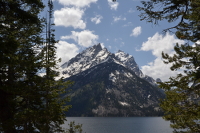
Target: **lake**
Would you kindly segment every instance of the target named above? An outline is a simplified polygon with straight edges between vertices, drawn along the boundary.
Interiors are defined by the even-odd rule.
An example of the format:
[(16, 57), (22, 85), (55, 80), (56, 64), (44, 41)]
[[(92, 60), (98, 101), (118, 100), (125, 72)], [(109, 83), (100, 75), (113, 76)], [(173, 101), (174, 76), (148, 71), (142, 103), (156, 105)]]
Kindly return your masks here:
[(66, 122), (63, 126), (66, 128), (70, 127), (68, 125), (71, 121), (75, 121), (75, 124), (83, 124), (82, 129), (83, 129), (83, 133), (126, 133), (172, 133), (173, 129), (171, 128), (170, 127), (170, 122), (164, 120), (160, 117), (67, 117), (67, 121)]

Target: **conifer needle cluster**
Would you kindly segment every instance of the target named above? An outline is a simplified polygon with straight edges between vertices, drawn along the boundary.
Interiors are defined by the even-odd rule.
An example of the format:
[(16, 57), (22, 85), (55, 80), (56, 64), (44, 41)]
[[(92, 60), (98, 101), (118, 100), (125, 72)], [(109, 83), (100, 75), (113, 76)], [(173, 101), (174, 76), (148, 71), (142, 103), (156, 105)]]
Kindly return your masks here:
[(160, 20), (161, 21), (167, 20), (169, 23), (176, 22), (178, 24), (163, 30), (166, 32), (173, 32), (180, 39), (185, 40), (186, 43), (182, 44), (177, 44), (174, 48), (175, 53), (172, 57), (165, 53), (161, 53), (165, 64), (169, 64), (168, 63), (172, 64), (171, 69), (173, 71), (183, 69), (183, 72), (174, 77), (171, 77), (168, 82), (160, 83), (160, 87), (165, 90), (166, 98), (162, 100), (160, 105), (165, 112), (164, 119), (171, 121), (171, 126), (174, 130), (174, 132), (189, 133), (195, 133), (200, 132), (200, 45), (198, 42), (200, 39), (200, 14), (199, 16), (200, 8), (200, 0), (150, 0), (148, 1), (142, 1), (143, 6), (137, 8), (141, 13), (140, 15), (141, 19), (154, 24), (158, 24)]

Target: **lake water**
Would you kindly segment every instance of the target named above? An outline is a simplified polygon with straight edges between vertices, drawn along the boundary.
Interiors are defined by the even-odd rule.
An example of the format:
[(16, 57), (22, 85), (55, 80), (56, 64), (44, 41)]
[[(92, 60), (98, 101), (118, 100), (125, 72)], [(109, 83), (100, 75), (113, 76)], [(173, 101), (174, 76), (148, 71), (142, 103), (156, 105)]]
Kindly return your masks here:
[(83, 124), (82, 129), (83, 129), (83, 133), (126, 133), (172, 133), (173, 130), (170, 127), (170, 122), (164, 120), (160, 117), (67, 117), (67, 121), (64, 125), (65, 128), (69, 128), (68, 123), (72, 122), (70, 121), (75, 121), (75, 124)]

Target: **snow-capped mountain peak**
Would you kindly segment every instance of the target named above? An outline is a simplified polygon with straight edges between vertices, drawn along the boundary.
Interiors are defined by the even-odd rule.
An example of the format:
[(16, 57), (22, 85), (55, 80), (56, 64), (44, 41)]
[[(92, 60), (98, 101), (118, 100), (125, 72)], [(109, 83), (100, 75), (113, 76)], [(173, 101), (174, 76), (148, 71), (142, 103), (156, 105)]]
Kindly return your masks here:
[[(77, 74), (93, 67), (102, 63), (107, 62), (114, 62), (127, 68), (130, 70), (131, 70), (139, 77), (147, 80), (153, 84), (155, 80), (150, 78), (150, 77), (144, 75), (140, 69), (135, 61), (133, 56), (126, 53), (120, 50), (118, 52), (114, 53), (109, 52), (106, 48), (102, 47), (101, 43), (93, 46), (88, 48), (67, 62), (62, 65), (60, 71), (60, 77), (68, 78), (69, 77)], [(149, 80), (150, 79), (152, 80)]]
[[(159, 114), (160, 112), (158, 105), (158, 99), (164, 97), (163, 93), (159, 90), (155, 84), (155, 80), (152, 78), (143, 74), (136, 63), (134, 57), (122, 51), (119, 51), (115, 53), (111, 53), (105, 48), (99, 44), (92, 47), (88, 48), (67, 62), (62, 65), (61, 76), (65, 77), (67, 81), (74, 81), (74, 85), (67, 89), (71, 90), (70, 94), (65, 95), (71, 97), (71, 103), (73, 107), (71, 111), (67, 112), (69, 116), (82, 116), (80, 115), (89, 116), (144, 116), (150, 113), (155, 114)], [(83, 108), (79, 108), (83, 105)]]
[(132, 56), (120, 50), (119, 51), (115, 53), (115, 55), (119, 60), (123, 62), (129, 60), (127, 59), (132, 58)]
[(136, 62), (135, 61), (133, 56), (126, 53), (120, 50), (119, 51), (115, 53), (115, 58), (116, 56), (117, 60), (121, 62), (121, 64), (122, 64), (126, 67), (134, 71), (137, 76), (142, 77), (144, 76), (142, 72), (139, 68)]
[(86, 70), (100, 63), (105, 61), (111, 53), (105, 48), (103, 48), (101, 44), (97, 44), (99, 45), (95, 45), (92, 47), (87, 48), (87, 49), (80, 53), (76, 56), (67, 62), (62, 65), (60, 70), (61, 74), (60, 76), (65, 78), (69, 77), (78, 73)]

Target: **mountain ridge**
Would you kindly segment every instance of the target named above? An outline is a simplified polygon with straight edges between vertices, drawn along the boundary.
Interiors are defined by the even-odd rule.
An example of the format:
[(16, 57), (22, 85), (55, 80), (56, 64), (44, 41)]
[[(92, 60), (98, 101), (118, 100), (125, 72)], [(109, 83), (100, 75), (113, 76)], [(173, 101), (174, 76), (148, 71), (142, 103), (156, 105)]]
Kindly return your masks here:
[(60, 73), (61, 73), (60, 77), (68, 78), (69, 77), (76, 74), (86, 70), (94, 66), (104, 62), (110, 59), (110, 58), (117, 63), (126, 67), (129, 69), (130, 69), (135, 72), (135, 74), (141, 78), (143, 78), (152, 84), (156, 85), (156, 80), (157, 80), (160, 81), (162, 80), (158, 79), (154, 79), (146, 74), (145, 76), (139, 68), (133, 56), (126, 53), (121, 50), (119, 50), (115, 53), (112, 53), (107, 50), (107, 49), (102, 47), (100, 43), (98, 44), (88, 48), (71, 59), (67, 62), (66, 62), (62, 65), (61, 66)]
[(134, 59), (134, 57), (120, 50), (115, 53), (111, 53), (105, 48), (104, 48), (99, 44), (92, 47), (88, 48), (67, 62), (62, 65), (62, 73), (65, 77), (64, 81), (74, 81), (74, 85), (69, 88), (71, 91), (63, 96), (71, 96), (71, 102), (72, 108), (67, 112), (67, 116), (108, 116), (121, 116), (125, 117), (130, 116), (158, 116), (162, 115), (162, 111), (159, 107), (159, 99), (165, 98), (161, 89), (158, 88), (153, 78), (145, 76), (139, 68), (137, 64)]

